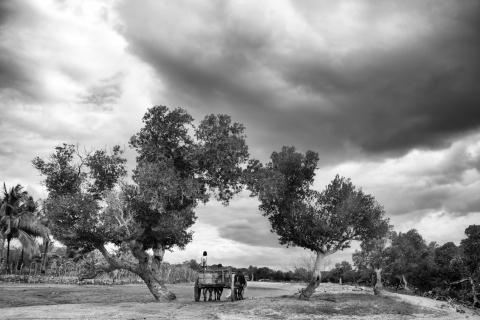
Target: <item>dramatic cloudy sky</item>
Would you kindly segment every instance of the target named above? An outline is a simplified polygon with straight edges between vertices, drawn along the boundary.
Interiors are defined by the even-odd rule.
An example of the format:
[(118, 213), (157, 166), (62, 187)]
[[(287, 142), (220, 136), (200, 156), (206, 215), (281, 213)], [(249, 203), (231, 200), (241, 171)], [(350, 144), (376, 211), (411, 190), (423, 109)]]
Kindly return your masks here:
[[(427, 241), (459, 242), (466, 226), (480, 223), (480, 2), (476, 0), (354, 1), (177, 1), (34, 1), (0, 1), (0, 177), (9, 187), (21, 182), (35, 197), (45, 197), (46, 193), (30, 161), (36, 156), (45, 156), (61, 143), (81, 143), (87, 147), (101, 148), (125, 143), (141, 126), (141, 117), (150, 106), (183, 107), (198, 120), (211, 113), (225, 113), (245, 125), (252, 157), (266, 161), (271, 153), (285, 145), (295, 145), (300, 151), (315, 150), (321, 155), (314, 187), (321, 190), (338, 174), (350, 177), (355, 184), (374, 196), (385, 208), (397, 231), (419, 230)], [(166, 259), (174, 263), (198, 257), (208, 249), (211, 263), (266, 266), (278, 269), (305, 251), (281, 247), (257, 208), (258, 202), (244, 194), (226, 208), (213, 201), (199, 208), (194, 240), (185, 250), (166, 254)], [(352, 249), (333, 255), (334, 262), (351, 258)], [(135, 154), (128, 150), (129, 166), (133, 168)]]

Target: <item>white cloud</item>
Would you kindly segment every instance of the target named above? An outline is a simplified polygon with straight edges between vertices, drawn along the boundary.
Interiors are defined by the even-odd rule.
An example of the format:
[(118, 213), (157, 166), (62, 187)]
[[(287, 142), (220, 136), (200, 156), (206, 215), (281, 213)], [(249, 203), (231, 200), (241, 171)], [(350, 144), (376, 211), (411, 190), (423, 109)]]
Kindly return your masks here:
[(456, 142), (448, 149), (437, 151), (413, 150), (403, 157), (376, 162), (349, 162), (317, 170), (315, 189), (322, 190), (338, 174), (352, 179), (353, 184), (375, 197), (379, 203), (385, 207), (387, 215), (391, 219), (396, 231), (405, 232), (412, 228), (416, 228), (428, 241), (436, 241), (441, 244), (448, 241), (459, 241), (463, 236), (464, 229), (470, 224), (474, 224), (480, 212), (480, 202), (477, 196), (480, 192), (479, 154), (480, 148), (478, 141), (480, 135), (475, 134)]
[[(20, 183), (39, 189), (40, 177), (30, 164), (35, 156), (44, 157), (53, 152), (54, 147), (62, 143), (81, 143), (86, 149), (111, 147), (115, 144), (126, 145), (129, 139), (141, 125), (141, 119), (147, 108), (153, 105), (152, 92), (155, 87), (157, 94), (162, 89), (148, 67), (126, 51), (127, 43), (115, 29), (118, 25), (113, 8), (115, 3), (111, 1), (53, 2), (31, 1), (19, 4), (13, 14), (15, 19), (7, 20), (4, 32), (0, 33), (0, 48), (15, 57), (13, 66), (21, 66), (19, 82), (10, 82), (10, 87), (0, 88), (2, 118), (0, 122), (0, 172), (8, 186)], [(134, 153), (128, 150), (127, 154), (132, 163), (134, 159)]]
[[(473, 133), (479, 119), (471, 112), (478, 109), (474, 98), (478, 76), (474, 52), (478, 49), (470, 31), (475, 24), (468, 14), (470, 6), (434, 2), (436, 10), (430, 10), (427, 4), (384, 2), (375, 5), (362, 1), (323, 2), (319, 1), (286, 2), (268, 1), (259, 6), (257, 2), (146, 2), (142, 5), (127, 1), (31, 1), (9, 3), (9, 14), (0, 27), (0, 172), (8, 188), (21, 182), (35, 197), (46, 197), (45, 189), (37, 183), (41, 179), (31, 165), (34, 156), (47, 156), (57, 144), (79, 142), (88, 147), (104, 148), (117, 144), (126, 145), (130, 136), (139, 130), (145, 109), (157, 104), (186, 108), (197, 120), (208, 113), (226, 113), (245, 124), (253, 156), (264, 159), (284, 144), (319, 151), (322, 164), (330, 165), (317, 170), (316, 189), (322, 190), (338, 173), (352, 179), (355, 185), (374, 195), (384, 207), (399, 232), (416, 227), (428, 241), (460, 241), (466, 226), (474, 223), (480, 209), (480, 160), (480, 135)], [(167, 254), (166, 259), (176, 263), (198, 257), (205, 250), (209, 251), (210, 263), (268, 266), (279, 269), (304, 250), (281, 247), (270, 229), (269, 222), (258, 210), (258, 201), (242, 196), (225, 208), (215, 201), (199, 208), (194, 240), (185, 250)], [(349, 260), (354, 249), (334, 254), (333, 261)], [(135, 153), (127, 148), (128, 165), (133, 168)]]

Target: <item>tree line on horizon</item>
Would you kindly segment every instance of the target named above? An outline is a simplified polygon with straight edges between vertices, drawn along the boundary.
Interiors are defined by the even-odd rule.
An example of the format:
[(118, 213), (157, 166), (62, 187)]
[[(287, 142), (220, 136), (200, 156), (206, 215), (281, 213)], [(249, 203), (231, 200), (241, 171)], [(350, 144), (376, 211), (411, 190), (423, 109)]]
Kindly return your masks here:
[[(5, 186), (0, 213), (0, 227), (2, 238), (7, 240), (7, 257), (11, 239), (18, 238), (26, 250), (35, 250), (33, 239), (40, 236), (46, 242), (52, 237), (66, 247), (70, 256), (82, 256), (97, 249), (105, 259), (80, 278), (93, 278), (100, 274), (120, 269), (134, 273), (144, 280), (152, 295), (159, 301), (175, 299), (175, 294), (169, 291), (159, 273), (166, 250), (182, 249), (193, 240), (193, 232), (188, 229), (196, 222), (195, 208), (213, 197), (227, 206), (236, 194), (246, 189), (260, 201), (259, 210), (268, 219), (281, 245), (302, 247), (311, 251), (315, 258), (307, 287), (301, 292), (300, 299), (308, 299), (322, 281), (321, 265), (331, 254), (350, 247), (352, 241), (361, 242), (361, 251), (353, 256), (358, 269), (372, 269), (379, 279), (386, 269), (393, 268), (408, 288), (408, 278), (418, 261), (415, 257), (424, 248), (419, 238), (409, 234), (395, 233), (383, 207), (372, 196), (357, 188), (350, 179), (337, 175), (322, 192), (312, 189), (319, 156), (315, 151), (300, 152), (294, 147), (283, 147), (279, 152), (273, 152), (268, 163), (250, 158), (243, 125), (232, 121), (228, 115), (208, 115), (196, 126), (192, 117), (182, 108), (171, 110), (163, 106), (156, 106), (147, 110), (143, 118), (143, 127), (129, 139), (129, 146), (137, 152), (136, 166), (132, 173), (132, 182), (127, 181), (126, 160), (120, 147), (115, 145), (111, 150), (80, 150), (79, 145), (63, 144), (47, 157), (37, 157), (31, 162), (42, 176), (49, 197), (42, 202), (41, 209), (19, 189), (12, 188), (10, 193)], [(479, 263), (478, 243), (480, 236), (477, 226), (470, 226), (461, 246), (448, 252), (456, 251), (449, 263), (455, 263), (469, 278), (474, 289), (478, 283)], [(115, 253), (106, 249), (106, 244), (115, 244)], [(381, 281), (377, 281), (376, 294), (381, 292)]]

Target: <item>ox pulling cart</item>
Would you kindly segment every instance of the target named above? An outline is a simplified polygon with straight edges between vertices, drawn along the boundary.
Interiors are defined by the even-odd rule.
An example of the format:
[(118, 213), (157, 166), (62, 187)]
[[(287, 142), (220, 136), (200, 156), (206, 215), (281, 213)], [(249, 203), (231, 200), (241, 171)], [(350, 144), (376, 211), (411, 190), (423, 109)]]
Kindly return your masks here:
[(232, 268), (226, 268), (219, 267), (215, 268), (205, 268), (199, 271), (198, 276), (195, 282), (194, 289), (194, 295), (195, 301), (200, 301), (202, 290), (206, 291), (215, 292), (215, 298), (217, 298), (217, 293), (220, 288), (220, 293), (225, 288), (231, 290), (230, 299), (232, 302), (238, 300), (237, 291), (241, 289), (239, 285), (234, 283), (234, 279), (235, 275)]

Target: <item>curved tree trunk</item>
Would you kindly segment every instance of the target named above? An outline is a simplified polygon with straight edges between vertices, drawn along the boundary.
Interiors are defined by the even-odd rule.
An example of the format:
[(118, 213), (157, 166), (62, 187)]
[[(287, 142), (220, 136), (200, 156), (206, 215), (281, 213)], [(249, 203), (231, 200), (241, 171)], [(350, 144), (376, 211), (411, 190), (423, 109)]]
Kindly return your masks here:
[(161, 278), (161, 268), (163, 261), (165, 250), (163, 246), (159, 245), (158, 245), (153, 248), (153, 255), (152, 268), (158, 277)]
[(3, 237), (0, 236), (0, 273), (3, 269), (4, 271), (4, 262), (5, 262), (3, 254), (4, 252), (4, 241)]
[(473, 302), (473, 306), (476, 307), (480, 307), (480, 303), (477, 297), (476, 289), (475, 285), (476, 285), (472, 277), (469, 277), (469, 278), (472, 288)]
[(20, 258), (17, 264), (17, 270), (21, 270), (21, 268), (23, 263), (24, 253), (24, 249), (22, 245), (22, 249)]
[(47, 258), (48, 248), (49, 242), (48, 240), (44, 243), (45, 245), (44, 254), (43, 256), (41, 268), (41, 273), (44, 274), (45, 274), (46, 270)]
[(309, 299), (317, 287), (320, 285), (321, 281), (321, 261), (329, 254), (319, 251), (317, 251), (317, 255), (313, 272), (312, 276), (308, 285), (302, 292), (299, 297), (299, 299), (304, 300), (309, 300)]
[(374, 288), (374, 294), (376, 295), (380, 295), (382, 290), (383, 290), (383, 286), (382, 282), (381, 275), (382, 268), (377, 268), (379, 269), (374, 269), (376, 274), (376, 282)]
[(404, 283), (405, 290), (410, 290), (408, 286), (408, 283), (404, 274), (402, 274), (402, 279)]
[(158, 275), (158, 263), (152, 263), (153, 258), (149, 255), (143, 250), (143, 244), (133, 241), (131, 244), (130, 248), (133, 255), (139, 262), (138, 268), (136, 273), (144, 280), (151, 293), (152, 293), (157, 301), (167, 301), (176, 300), (176, 295), (169, 291), (168, 290), (163, 281)]
[[(159, 265), (161, 265), (157, 259), (156, 263), (153, 262), (154, 259), (148, 254), (145, 251), (142, 244), (136, 241), (131, 241), (129, 247), (134, 257), (138, 260), (138, 264), (114, 257), (111, 256), (103, 245), (100, 245), (96, 247), (102, 254), (106, 260), (108, 266), (102, 265), (96, 266), (96, 270), (88, 275), (82, 276), (82, 278), (94, 277), (99, 274), (106, 272), (111, 272), (117, 269), (125, 269), (141, 277), (146, 284), (150, 291), (157, 301), (170, 301), (176, 299), (176, 295), (169, 291), (162, 280), (157, 274)], [(161, 256), (161, 260), (163, 260), (163, 253)]]

